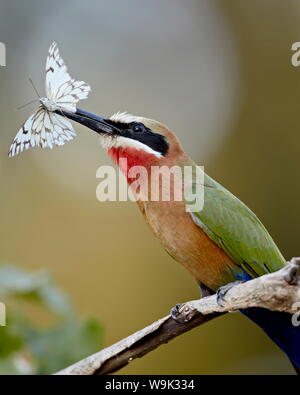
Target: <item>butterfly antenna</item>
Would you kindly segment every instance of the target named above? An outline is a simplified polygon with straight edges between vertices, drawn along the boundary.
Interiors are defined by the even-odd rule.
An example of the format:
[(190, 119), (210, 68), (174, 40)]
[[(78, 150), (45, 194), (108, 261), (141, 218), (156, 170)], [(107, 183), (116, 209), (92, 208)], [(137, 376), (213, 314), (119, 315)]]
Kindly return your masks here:
[(20, 110), (29, 105), (38, 101), (38, 100), (35, 99), (35, 100), (30, 101), (30, 102), (23, 105), (17, 108), (17, 110)]
[(41, 97), (38, 92), (37, 89), (34, 84), (31, 78), (29, 78), (29, 81), (37, 95), (40, 100)]

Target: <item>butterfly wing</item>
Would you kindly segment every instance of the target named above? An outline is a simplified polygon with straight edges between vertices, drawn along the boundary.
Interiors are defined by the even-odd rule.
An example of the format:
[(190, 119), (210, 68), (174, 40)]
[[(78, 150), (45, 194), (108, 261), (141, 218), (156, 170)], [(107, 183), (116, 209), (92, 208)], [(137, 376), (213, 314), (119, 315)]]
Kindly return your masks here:
[(55, 113), (49, 112), (43, 108), (41, 106), (36, 112), (29, 117), (17, 134), (11, 145), (8, 156), (12, 157), (33, 147), (38, 146), (42, 148), (51, 148), (55, 145), (62, 145), (67, 141), (72, 140), (76, 135), (71, 123), (68, 119)]
[[(51, 148), (55, 145), (62, 145), (67, 141), (72, 140), (76, 134), (70, 121), (65, 117), (49, 110), (42, 105), (36, 112), (29, 117), (17, 134), (10, 148), (9, 153), (10, 158), (30, 148), (37, 146), (44, 148)], [(79, 100), (87, 98), (88, 94), (91, 89), (89, 85), (82, 81), (77, 81), (71, 78), (67, 70), (67, 68), (63, 60), (60, 56), (57, 44), (54, 42), (49, 48), (46, 66), (46, 90), (47, 98), (55, 103), (59, 109), (72, 112), (76, 112), (76, 105)]]
[(52, 134), (53, 140), (53, 144), (59, 146), (64, 145), (66, 141), (69, 141), (73, 139), (76, 135), (76, 133), (70, 121), (66, 118), (65, 117), (52, 112), (49, 112), (48, 114), (51, 125)]
[(13, 141), (10, 147), (8, 155), (12, 157), (36, 145), (36, 139), (34, 138), (34, 134), (33, 125), (40, 116), (41, 114), (41, 109), (39, 109), (29, 117), (18, 132)]
[(50, 46), (46, 63), (46, 92), (48, 99), (53, 101), (63, 110), (72, 112), (76, 112), (76, 105), (79, 100), (86, 99), (91, 89), (89, 85), (82, 81), (77, 81), (71, 78), (63, 59), (61, 58), (57, 44), (55, 42)]

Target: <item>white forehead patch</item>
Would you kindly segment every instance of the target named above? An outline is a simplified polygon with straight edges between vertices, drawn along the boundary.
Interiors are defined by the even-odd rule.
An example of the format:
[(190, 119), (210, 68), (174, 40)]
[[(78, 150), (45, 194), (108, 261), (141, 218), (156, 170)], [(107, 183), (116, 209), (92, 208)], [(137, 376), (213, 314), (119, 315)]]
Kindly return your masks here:
[(114, 122), (118, 122), (126, 124), (130, 124), (132, 122), (140, 122), (141, 118), (127, 113), (128, 112), (118, 112), (116, 113), (110, 117), (110, 120)]
[(121, 136), (117, 136), (113, 137), (108, 135), (100, 135), (100, 142), (104, 149), (108, 150), (111, 148), (132, 148), (137, 150), (141, 150), (157, 157), (157, 158), (161, 158), (162, 154), (161, 153), (154, 150), (153, 149), (137, 140), (132, 139)]

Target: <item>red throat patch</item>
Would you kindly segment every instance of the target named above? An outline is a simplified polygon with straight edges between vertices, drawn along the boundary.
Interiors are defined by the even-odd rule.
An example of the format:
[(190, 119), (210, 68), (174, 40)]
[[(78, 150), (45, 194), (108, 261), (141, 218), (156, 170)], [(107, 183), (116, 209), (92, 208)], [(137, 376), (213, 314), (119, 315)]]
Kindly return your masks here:
[[(127, 178), (128, 182), (129, 182), (127, 174), (130, 169), (135, 166), (142, 166), (148, 168), (154, 165), (158, 165), (158, 158), (154, 155), (150, 153), (144, 151), (140, 149), (131, 148), (127, 148), (117, 147), (119, 148), (112, 147), (107, 151), (112, 160), (116, 163)], [(121, 159), (125, 159), (124, 161)]]

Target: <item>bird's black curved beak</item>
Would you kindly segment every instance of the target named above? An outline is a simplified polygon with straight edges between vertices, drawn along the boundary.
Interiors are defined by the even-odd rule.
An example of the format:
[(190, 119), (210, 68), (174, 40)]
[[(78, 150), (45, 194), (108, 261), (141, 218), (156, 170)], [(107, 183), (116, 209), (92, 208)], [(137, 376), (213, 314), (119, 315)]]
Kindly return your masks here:
[(83, 125), (99, 134), (108, 134), (112, 135), (121, 134), (121, 131), (108, 119), (103, 118), (97, 115), (80, 109), (77, 109), (76, 113), (68, 112), (59, 110), (55, 111), (57, 114), (65, 116), (67, 118), (77, 122)]

